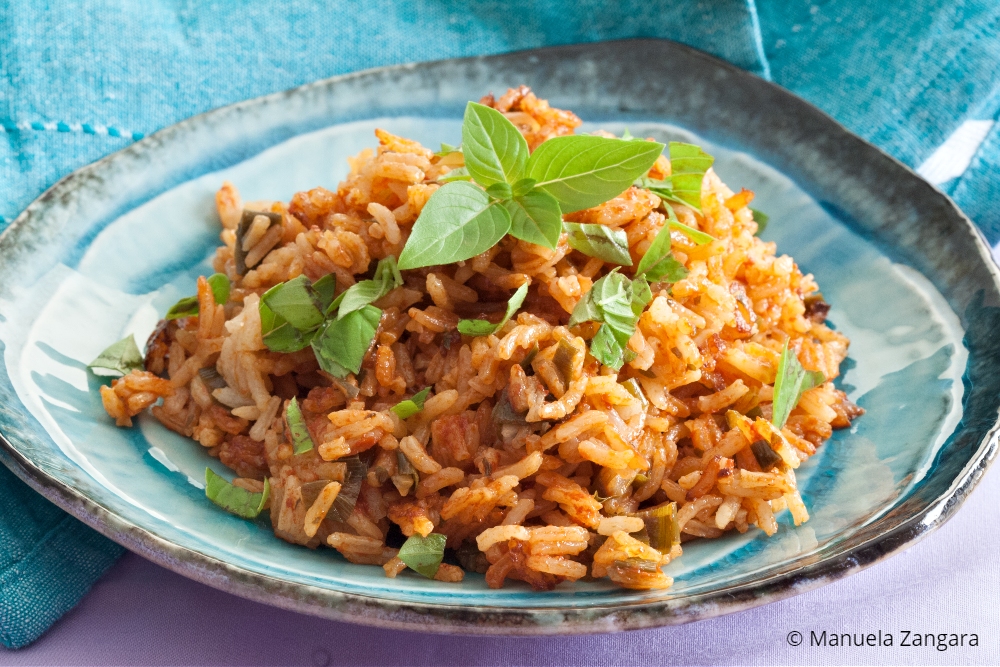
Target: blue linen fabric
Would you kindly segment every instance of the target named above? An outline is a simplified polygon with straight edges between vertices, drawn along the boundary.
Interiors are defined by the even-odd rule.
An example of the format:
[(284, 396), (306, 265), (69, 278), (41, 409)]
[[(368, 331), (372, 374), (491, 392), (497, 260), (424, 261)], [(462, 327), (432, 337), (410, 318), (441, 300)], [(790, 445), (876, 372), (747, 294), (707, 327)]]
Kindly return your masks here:
[[(0, 5), (0, 230), (47, 187), (66, 174), (171, 123), (215, 107), (358, 69), (413, 61), (496, 53), (541, 46), (633, 37), (665, 37), (699, 48), (791, 89), (909, 165), (917, 166), (965, 120), (996, 118), (1000, 100), (1000, 4), (982, 0), (915, 0), (904, 4), (849, 0), (716, 0), (712, 2), (633, 0), (606, 3), (599, 0), (431, 0), (346, 2), (198, 0), (94, 0), (87, 2), (21, 0)], [(122, 550), (60, 511), (0, 467), (0, 605), (0, 642), (11, 648), (27, 645), (72, 607)], [(1000, 215), (991, 203), (1000, 193), (1000, 136), (995, 125), (966, 172), (945, 186), (995, 241), (1000, 240)]]

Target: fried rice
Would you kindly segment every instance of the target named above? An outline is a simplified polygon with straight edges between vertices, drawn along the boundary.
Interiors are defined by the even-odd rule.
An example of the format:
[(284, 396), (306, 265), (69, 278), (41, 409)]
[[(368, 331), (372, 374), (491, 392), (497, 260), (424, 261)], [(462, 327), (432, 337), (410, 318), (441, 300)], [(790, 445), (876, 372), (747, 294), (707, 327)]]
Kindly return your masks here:
[[(370, 275), (376, 260), (400, 254), (418, 215), (445, 175), (463, 165), (461, 152), (437, 153), (413, 141), (376, 129), (377, 146), (348, 159), (351, 173), (333, 191), (320, 187), (294, 194), (290, 202), (245, 201), (232, 183), (223, 183), (216, 196), (222, 242), (213, 261), (233, 284), (227, 303), (217, 304), (206, 277), (197, 280), (198, 316), (162, 321), (147, 343), (145, 366), (101, 389), (104, 407), (121, 427), (148, 408), (163, 425), (193, 440), (236, 473), (235, 486), (255, 492), (270, 484), (270, 521), (278, 537), (305, 547), (331, 546), (352, 563), (381, 566), (393, 578), (408, 567), (397, 555), (405, 536), (446, 535), (448, 553), (434, 579), (451, 583), (475, 570), (495, 589), (514, 578), (542, 591), (564, 581), (604, 578), (629, 589), (660, 589), (673, 582), (661, 568), (679, 555), (684, 542), (758, 529), (770, 537), (778, 530), (777, 515), (787, 509), (796, 526), (809, 518), (796, 484), (795, 468), (862, 412), (832, 382), (847, 354), (849, 339), (825, 325), (826, 307), (813, 278), (757, 235), (749, 191), (733, 192), (710, 169), (703, 179), (700, 212), (635, 186), (597, 207), (565, 215), (566, 220), (624, 230), (635, 263), (667, 222), (665, 206), (683, 223), (714, 238), (701, 246), (680, 230), (669, 233), (674, 256), (688, 273), (673, 285), (657, 284), (627, 346), (635, 356), (617, 371), (598, 362), (588, 351), (595, 323), (568, 326), (569, 316), (597, 279), (617, 267), (569, 248), (565, 233), (554, 250), (509, 237), (469, 261), (402, 272), (403, 283), (374, 303), (383, 313), (361, 371), (342, 380), (323, 372), (310, 348), (291, 353), (272, 352), (263, 343), (258, 302), (268, 288), (303, 275), (314, 281), (333, 273), (338, 293)], [(480, 101), (507, 115), (533, 150), (550, 137), (572, 134), (582, 121), (571, 112), (553, 108), (523, 86)], [(786, 343), (805, 369), (823, 372), (826, 382), (805, 392), (780, 431), (769, 422), (779, 358)], [(456, 331), (460, 318), (498, 320), (514, 290), (528, 284), (528, 296), (518, 314), (492, 335), (470, 337)], [(296, 455), (285, 413), (296, 397), (316, 448)], [(649, 517), (668, 517), (676, 538), (657, 549), (649, 543)], [(361, 488), (348, 516), (331, 512), (335, 499), (354, 474)], [(403, 420), (389, 408), (430, 386), (424, 409)], [(782, 460), (764, 469), (751, 446), (763, 439)], [(236, 245), (244, 210), (273, 214), (255, 217)], [(649, 177), (670, 177), (670, 161), (661, 156)]]

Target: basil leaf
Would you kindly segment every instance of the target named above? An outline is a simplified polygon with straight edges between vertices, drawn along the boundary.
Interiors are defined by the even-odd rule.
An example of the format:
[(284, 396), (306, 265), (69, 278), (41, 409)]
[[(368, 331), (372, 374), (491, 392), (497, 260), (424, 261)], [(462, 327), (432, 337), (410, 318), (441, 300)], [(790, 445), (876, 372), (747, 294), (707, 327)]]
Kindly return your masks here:
[[(170, 308), (165, 315), (165, 319), (169, 320), (195, 316), (199, 313), (199, 304), (197, 296), (189, 296), (181, 299)], [(225, 274), (216, 273), (206, 279), (212, 290), (214, 299), (217, 304), (223, 305), (228, 302), (231, 286), (229, 279)]]
[(625, 363), (634, 358), (634, 353), (627, 349), (628, 341), (634, 334), (639, 318), (652, 296), (648, 283), (641, 277), (631, 281), (616, 270), (597, 280), (573, 311), (569, 322), (570, 326), (586, 321), (594, 321), (602, 324), (591, 343), (591, 354), (603, 364), (617, 370)]
[(335, 297), (336, 281), (336, 275), (331, 273), (322, 277), (312, 284), (312, 289), (316, 303), (320, 311), (325, 315), (330, 313), (330, 309)]
[(633, 141), (642, 140), (633, 136), (627, 128), (625, 128), (622, 135), (620, 139), (624, 141)]
[(197, 296), (188, 296), (177, 301), (165, 314), (164, 319), (169, 320), (191, 317), (198, 315), (200, 309)]
[(496, 183), (486, 188), (486, 191), (488, 195), (496, 199), (506, 200), (511, 198), (513, 195), (511, 186), (509, 184), (501, 182), (502, 183)]
[(659, 232), (641, 260), (636, 270), (636, 275), (644, 276), (648, 281), (653, 282), (665, 281), (673, 283), (683, 279), (687, 274), (687, 269), (670, 253), (670, 225), (665, 225)]
[(624, 231), (613, 229), (605, 225), (597, 224), (584, 224), (565, 222), (563, 226), (568, 235), (568, 242), (570, 247), (581, 252), (586, 255), (598, 258), (604, 261), (627, 266), (631, 266), (633, 262), (630, 255), (627, 236)]
[(534, 189), (523, 195), (518, 195), (503, 204), (512, 218), (510, 233), (516, 238), (552, 249), (556, 249), (562, 230), (562, 215), (559, 204), (553, 196), (542, 190)]
[(611, 368), (619, 369), (625, 362), (624, 356), (625, 350), (614, 330), (607, 324), (602, 324), (597, 333), (591, 341), (590, 346), (590, 352), (600, 363)]
[(456, 181), (470, 181), (473, 179), (465, 167), (459, 167), (450, 170), (447, 174), (437, 179), (437, 182), (442, 183), (446, 183)]
[[(675, 195), (671, 188), (670, 181), (662, 181), (650, 179), (647, 177), (642, 177), (636, 180), (635, 185), (646, 189), (656, 195), (662, 200), (670, 201), (687, 206), (691, 206), (688, 202)], [(676, 217), (668, 207), (668, 215), (672, 218)]]
[(517, 197), (522, 197), (532, 191), (536, 183), (535, 179), (527, 178), (523, 178), (512, 184), (512, 196)]
[(351, 373), (358, 373), (376, 335), (382, 311), (372, 305), (365, 305), (360, 309), (352, 312), (340, 319), (331, 319), (327, 321), (312, 340), (311, 344), (321, 369), (340, 379), (344, 379)]
[(484, 320), (461, 320), (457, 326), (459, 332), (466, 335), (477, 336), (486, 336), (496, 332), (504, 326), (523, 303), (527, 295), (529, 286), (525, 282), (514, 294), (510, 299), (504, 316), (501, 321), (495, 324)]
[(469, 101), (464, 115), (462, 131), (462, 144), (466, 167), (476, 182), (485, 187), (498, 183), (512, 184), (523, 177), (528, 159), (529, 151), (527, 143), (520, 131), (500, 112), (490, 107)]
[(430, 391), (430, 386), (413, 395), (410, 399), (403, 400), (389, 409), (402, 419), (407, 419), (418, 413), (423, 409), (425, 401)]
[[(130, 335), (113, 344), (100, 353), (87, 367), (97, 375), (112, 375), (117, 372), (123, 376), (128, 374), (133, 370), (144, 370), (144, 359), (136, 343), (134, 335)], [(98, 369), (114, 371), (112, 373), (97, 373)]]
[(787, 339), (779, 361), (776, 379), (773, 387), (772, 422), (775, 427), (779, 429), (783, 427), (790, 413), (797, 405), (805, 392), (824, 383), (826, 379), (823, 373), (816, 371), (808, 371), (803, 368), (794, 351), (790, 350)]
[(346, 290), (339, 299), (338, 306), (338, 320), (384, 296), (393, 289), (402, 285), (403, 281), (397, 266), (395, 258), (391, 255), (379, 261), (373, 279), (360, 281)]
[(228, 302), (231, 289), (231, 283), (229, 279), (225, 274), (220, 273), (216, 273), (206, 279), (212, 290), (215, 302), (220, 305), (224, 305)]
[(301, 331), (312, 329), (322, 324), (324, 317), (323, 313), (317, 305), (310, 282), (306, 276), (301, 275), (293, 279), (276, 285), (267, 291), (261, 298), (261, 303), (266, 305), (271, 311), (293, 327)]
[(233, 485), (209, 468), (206, 468), (206, 497), (220, 507), (243, 518), (250, 519), (256, 518), (263, 510), (270, 496), (270, 485), (269, 480), (265, 478), (263, 493), (254, 493)]
[(699, 146), (678, 142), (669, 142), (669, 153), (671, 161), (671, 180), (673, 194), (695, 209), (701, 211), (701, 194), (704, 175), (714, 162), (714, 158), (706, 153)]
[(462, 152), (461, 146), (455, 146), (442, 142), (441, 145), (440, 151), (434, 154), (434, 155), (439, 157), (443, 157), (450, 154), (454, 152)]
[(396, 556), (404, 562), (407, 566), (425, 577), (433, 579), (437, 572), (443, 557), (447, 538), (444, 534), (432, 533), (426, 537), (422, 537), (418, 534), (412, 535), (403, 545)]
[(550, 138), (542, 143), (530, 156), (527, 167), (527, 176), (536, 180), (536, 187), (553, 195), (560, 204), (563, 214), (596, 206), (622, 193), (639, 177), (648, 172), (664, 148), (661, 143), (641, 141), (624, 141), (589, 135), (575, 135)]
[(262, 300), (259, 304), (259, 312), (261, 321), (262, 339), (265, 344), (271, 351), (288, 353), (298, 351), (308, 346), (316, 332), (315, 330), (303, 331), (298, 330), (285, 320), (271, 311)]
[(510, 215), (503, 206), (496, 202), (491, 202), (484, 190), (470, 183), (454, 182), (442, 186), (431, 196), (414, 225), (399, 259), (398, 266), (404, 270), (455, 262), (471, 258), (485, 251), (500, 241), (510, 228), (511, 222)]
[(751, 208), (751, 213), (752, 211), (754, 221), (758, 223), (758, 229), (755, 235), (759, 235), (766, 229), (769, 219), (768, 215), (756, 209)]
[(294, 452), (296, 455), (308, 452), (314, 448), (314, 442), (311, 436), (297, 401), (297, 397), (293, 397), (289, 403), (286, 412), (286, 418), (294, 448)]
[(674, 220), (669, 220), (668, 225), (672, 228), (677, 229), (685, 234), (698, 245), (703, 245), (712, 241), (715, 240), (711, 235)]

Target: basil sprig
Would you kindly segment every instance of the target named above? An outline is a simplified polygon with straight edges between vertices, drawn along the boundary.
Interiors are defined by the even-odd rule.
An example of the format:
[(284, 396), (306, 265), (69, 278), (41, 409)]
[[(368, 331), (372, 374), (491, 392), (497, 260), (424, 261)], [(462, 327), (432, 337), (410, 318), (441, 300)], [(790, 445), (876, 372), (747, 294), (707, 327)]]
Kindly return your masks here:
[(569, 323), (570, 327), (586, 321), (602, 323), (590, 346), (591, 354), (604, 365), (617, 370), (635, 355), (626, 347), (634, 332), (640, 316), (652, 297), (648, 282), (641, 276), (631, 281), (615, 269), (597, 281), (577, 305), (572, 314)]
[(430, 387), (428, 387), (413, 395), (410, 399), (405, 399), (389, 409), (402, 419), (407, 419), (420, 412), (423, 408), (430, 391)]
[(400, 549), (397, 555), (407, 566), (425, 577), (433, 579), (437, 572), (443, 559), (447, 537), (439, 533), (430, 533), (426, 538), (416, 534), (410, 536)]
[[(128, 374), (133, 370), (144, 370), (144, 359), (136, 343), (134, 335), (130, 335), (113, 344), (100, 353), (87, 367), (97, 375), (110, 375), (119, 374), (123, 376)], [(103, 371), (112, 371), (109, 374)]]
[[(169, 320), (197, 316), (199, 312), (198, 296), (183, 297), (166, 312), (165, 319)], [(230, 280), (225, 274), (216, 273), (206, 279), (212, 290), (214, 299), (217, 304), (222, 305), (228, 302), (231, 288)]]
[(562, 214), (598, 205), (618, 195), (649, 170), (664, 148), (662, 144), (642, 141), (627, 141), (587, 135), (554, 137), (544, 142), (530, 155), (526, 141), (514, 125), (501, 113), (489, 107), (471, 102), (467, 105), (462, 131), (465, 169), (474, 182), (450, 180), (431, 196), (414, 225), (399, 259), (399, 268), (405, 270), (466, 260), (492, 247), (509, 233), (518, 239), (555, 249), (562, 230)]
[(265, 478), (263, 493), (253, 493), (240, 487), (235, 486), (216, 473), (210, 468), (206, 468), (206, 485), (205, 490), (207, 498), (217, 505), (230, 512), (243, 518), (250, 519), (256, 518), (263, 510), (270, 496), (270, 485), (269, 480)]
[(458, 323), (457, 328), (460, 333), (473, 336), (487, 336), (492, 334), (499, 330), (504, 326), (523, 303), (528, 293), (528, 284), (524, 283), (514, 294), (510, 299), (504, 316), (501, 321), (495, 324), (485, 320), (471, 320), (463, 319)]
[(826, 379), (822, 372), (805, 370), (799, 361), (794, 351), (790, 349), (786, 340), (779, 362), (776, 378), (773, 388), (772, 419), (773, 425), (779, 429), (783, 427), (790, 413), (796, 406), (805, 392), (824, 383)]

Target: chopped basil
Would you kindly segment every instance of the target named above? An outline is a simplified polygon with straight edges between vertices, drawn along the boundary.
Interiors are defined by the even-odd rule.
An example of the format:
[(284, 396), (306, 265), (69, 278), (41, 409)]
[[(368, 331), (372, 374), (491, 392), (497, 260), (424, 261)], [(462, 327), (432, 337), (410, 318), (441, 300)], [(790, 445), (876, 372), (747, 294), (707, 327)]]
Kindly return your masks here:
[(247, 271), (245, 260), (248, 253), (243, 248), (243, 239), (250, 229), (256, 217), (261, 215), (267, 217), (269, 221), (269, 229), (276, 225), (281, 224), (282, 217), (279, 213), (244, 210), (242, 216), (240, 223), (237, 229), (234, 250), (234, 256), (236, 271), (237, 275), (244, 275)]
[(336, 275), (331, 273), (324, 276), (313, 283), (312, 290), (318, 307), (325, 315), (329, 314), (333, 302), (335, 298), (336, 280)]
[(270, 496), (270, 487), (269, 480), (265, 478), (263, 493), (253, 493), (245, 489), (235, 486), (216, 473), (210, 468), (206, 468), (206, 485), (205, 490), (207, 498), (217, 505), (230, 512), (243, 518), (250, 519), (256, 518), (263, 510)]
[(687, 276), (687, 270), (672, 254), (670, 250), (670, 225), (665, 225), (657, 234), (654, 240), (640, 261), (636, 271), (636, 275), (643, 275), (650, 282), (666, 281), (673, 284)]
[(671, 175), (670, 179), (673, 194), (693, 208), (701, 211), (701, 192), (704, 175), (714, 162), (714, 158), (706, 153), (699, 146), (678, 142), (669, 142), (669, 152), (671, 163)]
[(754, 235), (758, 235), (766, 229), (769, 219), (768, 215), (756, 209), (751, 208), (751, 213), (752, 211), (754, 221), (757, 223), (758, 227), (757, 231)]
[(340, 490), (328, 515), (333, 519), (346, 523), (353, 512), (361, 491), (363, 481), (367, 478), (368, 466), (356, 455), (355, 455), (341, 460), (346, 463), (347, 469)]
[(776, 379), (773, 388), (772, 423), (778, 429), (783, 427), (790, 413), (796, 406), (805, 392), (824, 383), (826, 379), (823, 373), (816, 371), (808, 371), (803, 368), (794, 351), (789, 349), (787, 339), (779, 361)]
[(307, 276), (301, 275), (291, 280), (276, 285), (270, 289), (261, 297), (261, 301), (276, 315), (296, 329), (304, 331), (317, 327), (324, 321), (324, 315), (317, 302)]
[(525, 282), (512, 296), (509, 301), (507, 307), (504, 317), (496, 324), (483, 320), (461, 320), (457, 326), (459, 332), (466, 335), (477, 336), (485, 336), (493, 334), (504, 326), (523, 303), (527, 295), (529, 286)]
[(396, 263), (395, 257), (391, 255), (379, 261), (373, 279), (360, 281), (346, 290), (340, 297), (337, 313), (338, 319), (342, 319), (347, 315), (360, 309), (384, 296), (393, 289), (402, 285), (403, 281)]
[(664, 149), (661, 143), (642, 141), (626, 141), (589, 135), (573, 135), (550, 138), (535, 149), (528, 161), (527, 175), (536, 181), (536, 188), (544, 190), (556, 198), (564, 214), (596, 206), (619, 195), (650, 169)]
[[(196, 316), (199, 312), (198, 296), (189, 296), (181, 299), (168, 310), (164, 318), (168, 320)], [(212, 290), (214, 299), (217, 304), (223, 305), (228, 302), (231, 286), (229, 279), (225, 274), (216, 273), (206, 279)]]
[(462, 144), (466, 167), (477, 183), (487, 188), (495, 184), (512, 184), (524, 177), (528, 161), (529, 151), (527, 142), (521, 133), (500, 111), (471, 101), (466, 108), (462, 129)]
[(447, 183), (455, 181), (471, 181), (472, 179), (466, 167), (457, 167), (448, 171), (448, 173), (437, 179), (437, 182), (442, 183)]
[(439, 152), (435, 153), (435, 156), (443, 157), (452, 153), (457, 152), (462, 152), (461, 146), (454, 146), (447, 143), (442, 142), (441, 147)]
[[(134, 335), (130, 335), (113, 344), (100, 353), (87, 367), (97, 375), (105, 376), (119, 374), (123, 376), (128, 374), (133, 370), (144, 370), (144, 359), (135, 341)], [(102, 371), (113, 371), (108, 373)]]
[(382, 313), (380, 309), (370, 305), (365, 305), (360, 309), (352, 312), (340, 319), (328, 319), (310, 342), (322, 370), (336, 377), (343, 379), (350, 373), (357, 374), (374, 340)]
[(668, 223), (669, 227), (679, 230), (685, 234), (698, 245), (703, 245), (714, 240), (714, 237), (706, 233), (684, 224), (676, 220), (670, 220)]
[(425, 577), (433, 579), (439, 568), (443, 558), (447, 537), (439, 533), (432, 533), (425, 537), (415, 534), (408, 538), (399, 551), (397, 555), (407, 566)]
[(425, 401), (430, 391), (430, 386), (413, 395), (410, 399), (403, 400), (389, 409), (402, 419), (407, 419), (418, 413), (423, 409)]
[(335, 278), (331, 275), (321, 278), (311, 285), (304, 275), (272, 287), (260, 298), (259, 309), (263, 340), (268, 349), (278, 352), (293, 352), (303, 349), (309, 345), (335, 302), (333, 296), (336, 284)]
[(297, 398), (293, 397), (287, 406), (286, 417), (295, 454), (302, 454), (312, 450), (315, 446), (297, 401)]
[(511, 218), (505, 207), (496, 200), (492, 200), (483, 189), (471, 183), (458, 181), (444, 184), (430, 197), (413, 226), (409, 237), (399, 259), (399, 268), (403, 270), (450, 263), (468, 259), (487, 250), (500, 241), (510, 229)]
[(641, 277), (631, 281), (616, 270), (598, 280), (576, 306), (569, 321), (570, 327), (585, 321), (600, 322), (601, 326), (591, 342), (591, 354), (603, 364), (617, 370), (633, 356), (628, 354), (627, 346), (642, 312), (651, 299), (651, 293), (648, 283)]
[(568, 235), (568, 242), (570, 247), (586, 255), (608, 262), (626, 266), (632, 265), (627, 236), (624, 231), (599, 224), (583, 224), (564, 222), (563, 226)]
[(287, 353), (299, 351), (309, 345), (316, 333), (316, 328), (305, 331), (298, 330), (282, 318), (276, 315), (267, 307), (266, 303), (262, 300), (259, 304), (259, 312), (261, 323), (263, 341), (269, 350), (277, 352), (283, 352)]

